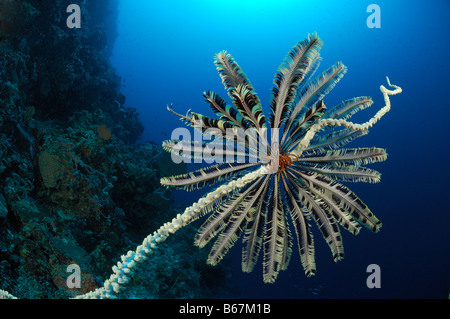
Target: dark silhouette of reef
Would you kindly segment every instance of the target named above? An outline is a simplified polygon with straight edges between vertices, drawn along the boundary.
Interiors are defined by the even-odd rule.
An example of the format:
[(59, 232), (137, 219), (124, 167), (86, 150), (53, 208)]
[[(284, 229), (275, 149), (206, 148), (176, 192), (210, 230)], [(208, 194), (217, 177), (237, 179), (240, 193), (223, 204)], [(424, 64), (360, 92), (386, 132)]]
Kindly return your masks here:
[[(160, 146), (150, 142), (136, 145), (143, 129), (136, 109), (126, 105), (125, 96), (120, 93), (120, 78), (108, 62), (116, 33), (117, 1), (95, 0), (84, 1), (81, 6), (83, 23), (81, 29), (69, 29), (66, 24), (68, 1), (21, 1), (5, 0), (0, 3), (0, 278), (0, 289), (6, 290), (20, 298), (64, 298), (89, 291), (100, 285), (111, 274), (111, 267), (121, 254), (134, 247), (149, 233), (182, 210), (174, 205), (170, 191), (160, 187), (159, 177), (185, 172), (185, 166), (172, 164), (170, 157)], [(205, 252), (192, 247), (193, 230), (188, 227), (162, 246), (159, 254), (155, 255), (139, 271), (120, 298), (207, 298), (222, 294), (227, 275), (221, 267), (211, 268), (205, 264)], [(66, 284), (68, 264), (78, 264), (82, 272), (82, 288), (70, 290)]]

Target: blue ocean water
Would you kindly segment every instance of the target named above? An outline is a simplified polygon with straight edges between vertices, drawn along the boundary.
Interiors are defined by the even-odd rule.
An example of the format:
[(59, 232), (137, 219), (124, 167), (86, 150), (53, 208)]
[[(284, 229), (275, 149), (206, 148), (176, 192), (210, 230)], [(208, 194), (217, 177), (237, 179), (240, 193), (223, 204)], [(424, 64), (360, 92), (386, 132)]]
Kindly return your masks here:
[[(214, 54), (226, 50), (231, 53), (247, 75), (258, 93), (267, 114), (273, 77), (280, 63), (292, 46), (312, 32), (317, 32), (323, 41), (321, 71), (341, 60), (348, 68), (348, 72), (326, 99), (327, 104), (335, 105), (346, 99), (359, 96), (371, 96), (375, 104), (356, 118), (361, 122), (370, 118), (384, 103), (379, 87), (389, 77), (392, 83), (402, 87), (403, 94), (391, 97), (392, 109), (366, 136), (359, 139), (351, 146), (374, 146), (387, 148), (388, 161), (370, 166), (382, 172), (382, 182), (378, 184), (347, 184), (384, 224), (381, 232), (374, 235), (365, 229), (356, 237), (344, 231), (345, 260), (334, 264), (328, 247), (319, 234), (315, 233), (317, 276), (305, 278), (295, 249), (288, 271), (281, 272), (275, 284), (263, 284), (260, 264), (251, 274), (243, 274), (240, 269), (240, 247), (234, 247), (227, 258), (237, 298), (448, 298), (450, 283), (449, 189), (450, 169), (448, 162), (450, 153), (449, 130), (450, 107), (448, 96), (450, 67), (448, 61), (450, 54), (450, 4), (449, 0), (419, 1), (350, 1), (261, 0), (257, 1), (167, 0), (163, 1), (121, 0), (118, 27), (118, 35), (111, 60), (122, 80), (122, 91), (127, 99), (127, 106), (137, 108), (145, 128), (142, 141), (152, 140), (158, 143), (170, 138), (172, 130), (183, 124), (165, 108), (172, 102), (175, 110), (183, 114), (189, 109), (207, 115), (212, 114), (201, 95), (207, 88), (227, 97), (213, 63)], [(369, 264), (379, 264), (381, 272), (381, 288), (369, 289), (365, 282), (369, 274), (366, 270)], [(369, 28), (367, 7), (374, 3), (380, 7), (381, 28)], [(176, 192), (179, 204), (191, 205), (197, 195)]]

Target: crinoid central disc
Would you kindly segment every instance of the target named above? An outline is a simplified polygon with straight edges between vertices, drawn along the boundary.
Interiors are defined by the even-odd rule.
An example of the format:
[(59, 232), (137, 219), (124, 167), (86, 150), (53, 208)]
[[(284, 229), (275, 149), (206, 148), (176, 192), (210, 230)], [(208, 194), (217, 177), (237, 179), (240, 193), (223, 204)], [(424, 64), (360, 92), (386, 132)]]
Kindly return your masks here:
[(278, 172), (276, 173), (281, 173), (287, 168), (291, 166), (294, 160), (298, 160), (298, 158), (296, 155), (292, 154), (280, 154), (279, 157), (279, 165)]

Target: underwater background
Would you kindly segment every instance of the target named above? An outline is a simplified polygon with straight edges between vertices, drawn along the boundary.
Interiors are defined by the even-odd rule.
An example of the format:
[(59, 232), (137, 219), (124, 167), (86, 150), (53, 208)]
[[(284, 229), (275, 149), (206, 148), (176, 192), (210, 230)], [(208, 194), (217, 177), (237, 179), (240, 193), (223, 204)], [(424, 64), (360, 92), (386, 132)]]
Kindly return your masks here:
[[(361, 123), (370, 118), (384, 103), (379, 87), (386, 84), (385, 76), (402, 88), (404, 93), (391, 97), (392, 109), (365, 137), (359, 139), (351, 145), (385, 147), (389, 153), (388, 160), (375, 166), (383, 173), (380, 184), (346, 184), (361, 197), (383, 223), (381, 233), (373, 234), (364, 230), (356, 237), (343, 231), (346, 258), (335, 265), (326, 244), (316, 235), (318, 275), (309, 279), (304, 276), (297, 255), (293, 259), (287, 271), (282, 272), (274, 285), (262, 284), (261, 265), (250, 275), (240, 273), (240, 248), (232, 249), (230, 266), (233, 282), (239, 289), (239, 297), (258, 298), (296, 298), (311, 297), (336, 298), (399, 298), (446, 297), (450, 282), (450, 206), (446, 199), (449, 189), (450, 168), (447, 162), (450, 151), (448, 115), (450, 106), (447, 96), (450, 46), (450, 1), (440, 1), (261, 1), (168, 1), (137, 1), (121, 1), (118, 20), (118, 36), (111, 61), (123, 79), (122, 91), (129, 102), (138, 108), (145, 129), (142, 138), (160, 142), (170, 137), (171, 130), (181, 126), (179, 119), (164, 109), (167, 104), (173, 103), (174, 110), (183, 114), (187, 109), (206, 115), (212, 114), (200, 93), (208, 89), (224, 94), (224, 90), (213, 63), (213, 55), (225, 49), (234, 57), (251, 81), (267, 112), (274, 73), (290, 48), (314, 31), (323, 39), (321, 71), (341, 60), (348, 68), (348, 72), (327, 97), (328, 105), (336, 105), (343, 99), (366, 95), (374, 98), (374, 105), (357, 119)], [(381, 289), (368, 289), (366, 285), (366, 267), (373, 263), (381, 266)], [(365, 11), (372, 2), (381, 8), (381, 28), (368, 28), (366, 21), (370, 14)], [(179, 194), (176, 199), (188, 205), (193, 202), (192, 195)]]
[[(206, 115), (213, 115), (202, 96), (202, 91), (211, 90), (225, 97), (225, 91), (213, 63), (213, 55), (225, 49), (235, 58), (252, 83), (267, 115), (274, 75), (286, 54), (298, 42), (315, 31), (323, 41), (320, 72), (340, 61), (348, 67), (348, 72), (327, 97), (327, 106), (358, 96), (371, 96), (375, 103), (352, 120), (362, 124), (385, 104), (379, 87), (386, 84), (386, 76), (404, 91), (391, 98), (392, 109), (363, 137), (351, 143), (351, 147), (380, 147), (388, 149), (388, 161), (368, 166), (382, 172), (381, 184), (346, 183), (384, 224), (377, 235), (363, 229), (357, 237), (342, 230), (346, 259), (334, 264), (329, 248), (314, 228), (317, 274), (309, 279), (305, 276), (295, 248), (288, 269), (280, 273), (275, 284), (263, 284), (261, 262), (250, 275), (242, 273), (240, 240), (217, 268), (206, 265), (207, 248), (200, 250), (193, 246), (193, 238), (201, 220), (171, 236), (141, 268), (120, 298), (448, 298), (450, 285), (449, 184), (450, 177), (449, 104), (450, 4), (449, 0), (344, 1), (262, 0), (256, 1), (170, 0), (158, 1), (138, 0), (86, 1), (81, 4), (83, 21), (80, 30), (65, 29), (66, 6), (77, 1), (39, 2), (41, 1), (0, 1), (0, 119), (0, 188), (0, 288), (24, 298), (60, 298), (73, 295), (64, 286), (64, 264), (83, 264), (83, 280), (89, 282), (89, 290), (101, 285), (120, 255), (139, 244), (143, 238), (202, 196), (205, 191), (166, 191), (159, 187), (159, 178), (184, 172), (186, 168), (169, 164), (170, 156), (162, 152), (160, 146), (182, 123), (165, 108), (172, 103), (175, 111), (184, 114), (188, 109)], [(367, 266), (378, 264), (381, 270), (381, 288), (367, 288)], [(377, 4), (380, 8), (381, 28), (368, 28), (369, 4)]]

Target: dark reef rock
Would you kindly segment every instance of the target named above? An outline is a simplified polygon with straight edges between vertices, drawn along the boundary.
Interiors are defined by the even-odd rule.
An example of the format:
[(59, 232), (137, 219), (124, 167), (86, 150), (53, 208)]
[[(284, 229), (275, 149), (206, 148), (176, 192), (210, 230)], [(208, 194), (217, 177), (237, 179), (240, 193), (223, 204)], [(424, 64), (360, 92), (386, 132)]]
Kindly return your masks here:
[[(170, 220), (179, 212), (173, 203), (170, 191), (160, 188), (160, 176), (185, 171), (185, 167), (171, 166), (161, 147), (151, 143), (135, 145), (144, 128), (135, 109), (126, 105), (125, 98), (120, 92), (120, 79), (108, 61), (116, 32), (117, 1), (96, 0), (82, 1), (83, 23), (81, 29), (69, 29), (66, 25), (66, 8), (70, 1), (27, 1), (5, 0), (0, 2), (0, 277), (0, 287), (21, 298), (63, 298), (89, 291), (100, 285), (111, 274), (111, 267), (124, 252), (135, 247), (149, 233), (154, 231), (160, 224)], [(189, 227), (173, 236), (135, 277), (120, 297), (165, 298), (181, 298), (211, 297), (225, 281), (226, 275), (221, 267), (212, 268), (205, 265), (205, 253), (192, 246), (193, 230)], [(77, 264), (81, 268), (82, 288), (75, 291), (66, 286), (68, 264)], [(219, 278), (210, 285), (212, 277)]]

